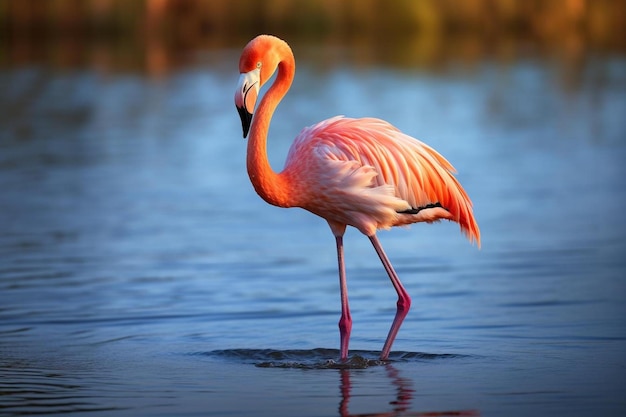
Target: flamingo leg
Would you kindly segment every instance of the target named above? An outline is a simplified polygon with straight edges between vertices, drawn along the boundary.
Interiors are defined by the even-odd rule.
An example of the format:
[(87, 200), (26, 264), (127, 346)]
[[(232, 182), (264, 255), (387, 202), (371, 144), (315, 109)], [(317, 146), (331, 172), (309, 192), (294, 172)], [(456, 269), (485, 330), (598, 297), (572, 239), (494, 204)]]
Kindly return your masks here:
[(394, 319), (380, 355), (380, 360), (387, 360), (393, 343), (404, 319), (408, 313), (411, 303), (411, 298), (400, 281), (392, 265), (384, 251), (376, 235), (374, 234), (368, 237), (373, 245), (391, 281), (398, 295), (397, 310)]
[(347, 290), (347, 285), (344, 260), (343, 241), (342, 236), (336, 236), (336, 242), (340, 285), (341, 307), (341, 317), (339, 321), (340, 339), (340, 357), (341, 361), (347, 361), (349, 340), (352, 326), (352, 321), (349, 308)]

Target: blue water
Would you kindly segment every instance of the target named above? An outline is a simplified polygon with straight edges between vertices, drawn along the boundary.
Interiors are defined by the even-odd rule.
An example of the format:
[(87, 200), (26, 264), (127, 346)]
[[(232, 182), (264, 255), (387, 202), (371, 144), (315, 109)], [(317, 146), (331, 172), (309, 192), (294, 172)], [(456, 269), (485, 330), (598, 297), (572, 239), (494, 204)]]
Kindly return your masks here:
[(482, 250), (470, 245), (451, 222), (380, 232), (381, 241), (413, 299), (413, 307), (398, 336), (389, 363), (376, 360), (395, 312), (395, 294), (368, 240), (352, 229), (345, 238), (349, 293), (354, 323), (349, 364), (338, 363), (339, 296), (334, 240), (325, 222), (302, 210), (268, 207), (254, 192), (245, 173), (245, 145), (233, 100), (239, 50), (208, 51), (188, 64), (158, 77), (138, 72), (105, 72), (89, 67), (60, 70), (42, 64), (0, 70), (0, 415), (241, 416), (453, 415), (516, 416), (540, 415), (615, 416), (626, 414), (626, 218), (622, 215), (626, 193), (626, 57), (593, 55), (573, 64), (546, 57), (519, 58), (508, 62), (486, 59), (468, 64), (454, 61), (437, 68), (387, 66), (384, 62), (363, 63), (349, 58), (319, 64), (320, 45), (311, 52), (301, 46), (295, 83), (274, 118), (269, 142), (271, 163), (279, 170), (293, 136), (303, 127), (337, 114), (381, 117), (435, 147), (453, 163), (474, 204), (483, 239)]

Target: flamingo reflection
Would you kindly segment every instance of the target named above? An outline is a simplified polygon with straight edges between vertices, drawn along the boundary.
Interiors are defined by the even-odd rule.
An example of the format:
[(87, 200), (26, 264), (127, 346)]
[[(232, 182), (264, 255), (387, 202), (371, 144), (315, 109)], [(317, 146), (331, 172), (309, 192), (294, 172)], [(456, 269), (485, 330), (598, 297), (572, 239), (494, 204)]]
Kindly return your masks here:
[(364, 414), (351, 414), (349, 411), (349, 403), (352, 389), (351, 382), (351, 369), (340, 369), (340, 389), (342, 398), (339, 405), (339, 413), (340, 417), (428, 417), (451, 416), (480, 416), (479, 412), (475, 410), (461, 410), (433, 411), (421, 412), (409, 411), (415, 390), (412, 387), (411, 381), (407, 378), (401, 377), (399, 371), (388, 363), (385, 367), (392, 384), (396, 387), (396, 399), (389, 402), (393, 407), (393, 411), (381, 412), (372, 412)]

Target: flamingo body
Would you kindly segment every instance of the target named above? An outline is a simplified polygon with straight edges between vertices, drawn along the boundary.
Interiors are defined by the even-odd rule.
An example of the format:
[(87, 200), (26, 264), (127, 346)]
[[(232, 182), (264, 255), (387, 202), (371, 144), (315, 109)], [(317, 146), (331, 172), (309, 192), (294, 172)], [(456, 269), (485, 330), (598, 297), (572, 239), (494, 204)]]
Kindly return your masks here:
[(295, 205), (308, 210), (332, 222), (354, 226), (367, 236), (374, 234), (377, 230), (419, 222), (431, 222), (442, 219), (454, 220), (460, 223), (463, 231), (473, 240), (479, 239), (478, 229), (472, 214), (470, 199), (451, 173), (455, 170), (445, 159), (429, 146), (403, 133), (385, 121), (373, 118), (354, 119), (341, 117), (335, 117), (303, 130), (296, 138), (289, 152), (284, 170), (295, 190), (294, 197), (301, 199)]
[[(301, 207), (327, 220), (336, 239), (340, 284), (342, 312), (339, 324), (341, 339), (341, 359), (346, 360), (352, 321), (348, 304), (342, 237), (348, 225), (355, 227), (370, 239), (398, 294), (397, 312), (381, 354), (381, 359), (387, 359), (392, 344), (410, 305), (410, 298), (400, 281), (375, 234), (377, 230), (420, 222), (433, 222), (443, 219), (457, 222), (469, 240), (480, 245), (480, 232), (473, 215), (471, 200), (453, 175), (455, 171), (451, 164), (431, 147), (403, 133), (388, 123), (379, 119), (334, 117), (302, 130), (291, 145), (283, 171), (279, 173), (273, 171), (267, 159), (266, 143), (270, 120), (277, 105), (291, 85), (295, 71), (295, 62), (290, 48), (285, 42), (273, 36), (261, 35), (254, 39), (245, 47), (240, 60), (240, 81), (235, 96), (235, 103), (240, 114), (245, 137), (249, 133), (247, 164), (249, 176), (257, 193), (270, 204), (282, 207)], [(278, 75), (255, 111), (260, 86), (278, 69)]]

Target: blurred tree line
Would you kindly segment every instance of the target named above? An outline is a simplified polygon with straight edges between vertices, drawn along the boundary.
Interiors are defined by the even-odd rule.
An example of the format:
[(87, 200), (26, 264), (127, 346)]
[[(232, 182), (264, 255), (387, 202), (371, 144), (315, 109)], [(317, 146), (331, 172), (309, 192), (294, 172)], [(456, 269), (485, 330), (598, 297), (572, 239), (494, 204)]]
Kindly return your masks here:
[(474, 38), (477, 44), (489, 45), (504, 39), (523, 39), (532, 43), (598, 51), (626, 51), (626, 1), (618, 0), (0, 0), (0, 64), (27, 62), (43, 55), (45, 60), (78, 60), (91, 49), (107, 44), (123, 56), (141, 50), (152, 50), (153, 59), (158, 60), (181, 51), (219, 47), (240, 47), (257, 33), (271, 33), (291, 39), (297, 38), (343, 42), (370, 42), (382, 49), (412, 39), (432, 39), (424, 45), (444, 45), (443, 39)]

